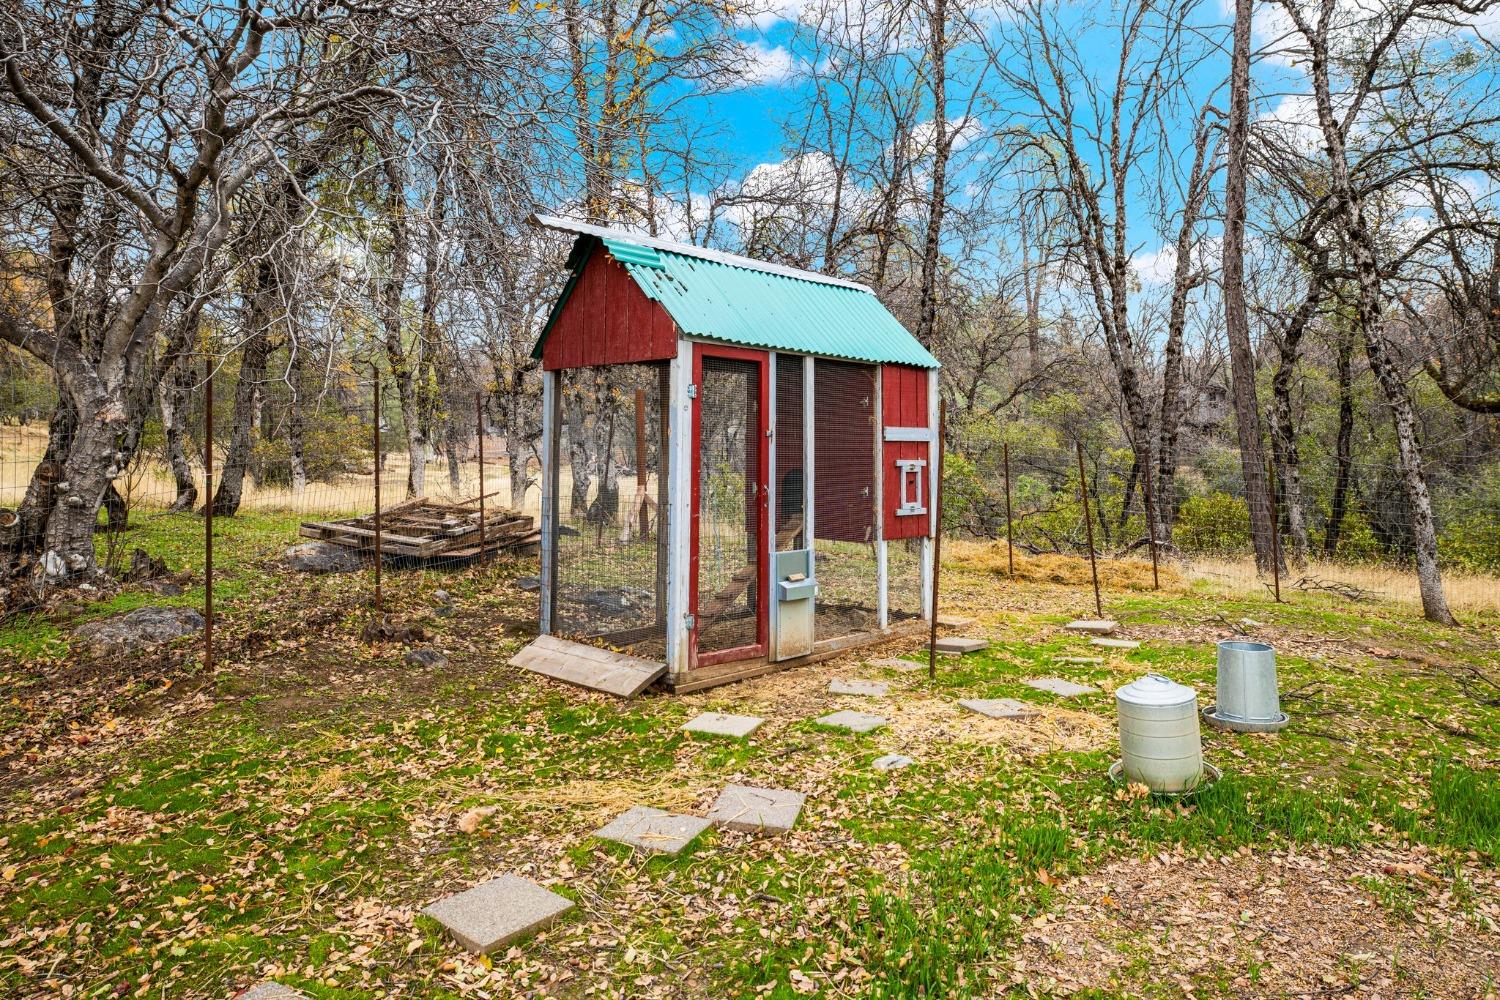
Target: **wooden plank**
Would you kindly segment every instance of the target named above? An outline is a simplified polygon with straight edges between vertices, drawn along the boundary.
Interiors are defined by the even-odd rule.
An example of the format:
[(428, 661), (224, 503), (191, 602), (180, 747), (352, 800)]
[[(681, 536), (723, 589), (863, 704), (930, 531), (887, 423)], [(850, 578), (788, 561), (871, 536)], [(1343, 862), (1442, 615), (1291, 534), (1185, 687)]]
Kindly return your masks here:
[[(311, 526), (333, 532), (359, 537), (373, 537), (375, 533), (373, 530), (352, 527), (344, 524), (323, 522), (314, 522)], [(382, 544), (388, 542), (399, 545), (418, 546), (433, 544), (433, 540), (428, 538), (408, 536), (389, 532), (382, 526)]]
[(685, 677), (668, 679), (667, 686), (675, 694), (690, 693), (824, 661), (856, 648), (877, 645), (895, 639), (924, 634), (927, 627), (924, 621), (918, 619), (895, 624), (882, 631), (868, 631), (817, 642), (811, 654), (780, 661), (771, 661), (766, 657), (757, 657), (707, 666), (689, 671)]
[(666, 672), (664, 663), (607, 651), (543, 634), (509, 660), (510, 664), (557, 680), (624, 698), (633, 698)]

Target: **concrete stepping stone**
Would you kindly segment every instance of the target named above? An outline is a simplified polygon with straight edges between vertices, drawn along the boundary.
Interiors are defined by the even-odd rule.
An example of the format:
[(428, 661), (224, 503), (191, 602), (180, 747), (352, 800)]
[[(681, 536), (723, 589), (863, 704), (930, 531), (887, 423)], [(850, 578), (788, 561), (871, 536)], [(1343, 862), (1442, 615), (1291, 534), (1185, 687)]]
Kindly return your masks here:
[(782, 789), (771, 789), (740, 785), (728, 785), (721, 793), (707, 815), (712, 824), (728, 829), (749, 832), (785, 833), (794, 826), (805, 800), (803, 793)]
[(679, 815), (649, 807), (637, 806), (628, 810), (594, 833), (595, 837), (623, 844), (642, 852), (676, 856), (712, 824), (706, 819), (688, 815)]
[(1092, 620), (1085, 619), (1073, 621), (1064, 626), (1065, 630), (1081, 633), (1096, 635), (1107, 635), (1118, 629), (1118, 622), (1111, 620)]
[(832, 679), (829, 683), (829, 693), (839, 695), (850, 695), (876, 697), (882, 697), (888, 694), (889, 686), (886, 682), (856, 679), (851, 680), (839, 679)]
[(1000, 699), (978, 699), (960, 700), (958, 704), (964, 708), (990, 718), (1023, 721), (1038, 718), (1041, 714), (1035, 707), (1016, 699), (1002, 698)]
[(1071, 665), (1099, 665), (1105, 662), (1103, 657), (1095, 656), (1057, 656), (1052, 658), (1052, 662), (1060, 664)]
[(872, 765), (876, 770), (885, 771), (898, 770), (912, 765), (916, 762), (908, 756), (894, 753), (889, 753), (873, 760)]
[(901, 658), (883, 658), (869, 661), (868, 665), (870, 666), (908, 672), (927, 669), (927, 664)]
[(967, 654), (987, 648), (989, 644), (987, 640), (968, 637), (944, 637), (937, 640), (935, 646), (936, 650), (941, 653)]
[(1090, 693), (1096, 693), (1098, 688), (1088, 685), (1080, 684), (1060, 678), (1038, 678), (1024, 680), (1025, 684), (1035, 689), (1052, 693), (1066, 697), (1075, 697)]
[(977, 622), (976, 618), (947, 614), (939, 614), (936, 621), (937, 624), (942, 627), (961, 628), (968, 628), (974, 626)]
[(757, 717), (714, 712), (704, 712), (681, 727), (684, 732), (739, 738), (747, 737), (763, 724), (765, 720)]
[(1103, 637), (1094, 637), (1090, 639), (1090, 644), (1097, 647), (1121, 650), (1133, 650), (1139, 648), (1141, 644), (1139, 641), (1126, 639)]
[(462, 946), (477, 954), (488, 954), (520, 938), (545, 928), (574, 906), (573, 901), (517, 876), (504, 874), (470, 889), (431, 904), (420, 912), (441, 923)]
[(856, 733), (866, 733), (888, 725), (888, 720), (877, 715), (851, 710), (842, 710), (813, 720), (816, 725), (847, 730)]
[(309, 995), (304, 992), (274, 981), (264, 981), (237, 995), (234, 1000), (310, 1000)]

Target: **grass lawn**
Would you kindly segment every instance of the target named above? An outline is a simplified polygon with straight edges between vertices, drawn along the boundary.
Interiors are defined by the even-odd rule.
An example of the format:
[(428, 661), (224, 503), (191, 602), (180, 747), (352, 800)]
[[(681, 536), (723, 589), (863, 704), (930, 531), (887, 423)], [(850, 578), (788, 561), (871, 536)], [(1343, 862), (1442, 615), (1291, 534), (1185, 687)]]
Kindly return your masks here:
[[(1020, 582), (961, 565), (945, 571), (945, 611), (976, 616), (989, 650), (940, 663), (940, 678), (862, 666), (862, 659), (917, 651), (898, 645), (697, 695), (619, 702), (518, 673), (505, 661), (533, 632), (535, 598), (512, 585), (526, 564), (386, 574), (387, 603), (451, 657), (443, 669), (406, 665), (404, 644), (362, 642), (368, 582), (363, 575), (316, 578), (283, 576), (272, 560), (295, 532), (293, 518), (261, 514), (219, 522), (223, 654), (211, 673), (184, 647), (108, 663), (68, 649), (76, 622), (163, 599), (140, 590), (12, 623), (0, 632), (0, 996), (224, 996), (271, 977), (318, 997), (705, 996), (1495, 996), (1500, 969), (1500, 620), (1485, 618), (1451, 631), (1416, 622), (1410, 608), (1301, 593), (1285, 606), (1193, 590), (1106, 592), (1106, 609), (1143, 648), (1094, 663), (1056, 664), (1054, 657), (1105, 654), (1059, 628), (1093, 604), (1081, 588)], [(1116, 754), (1112, 688), (1154, 668), (1213, 696), (1213, 641), (1243, 631), (1276, 644), (1289, 729), (1276, 736), (1205, 733), (1206, 755), (1226, 777), (1185, 804), (1113, 787), (1102, 775)], [(796, 830), (782, 838), (709, 831), (681, 858), (641, 860), (589, 836), (632, 803), (701, 814), (728, 782), (795, 788), (809, 797)], [(429, 901), (502, 872), (541, 881), (579, 904), (554, 929), (486, 959), (471, 958), (415, 913)], [(685, 738), (680, 724), (706, 708), (762, 715), (769, 721), (745, 741)], [(193, 571), (192, 517), (161, 516), (136, 529), (173, 563)], [(966, 697), (1021, 697), (1043, 708), (1032, 725), (986, 720), (955, 708)], [(883, 714), (890, 727), (858, 737), (814, 727), (810, 720), (842, 706)], [(1034, 676), (1060, 676), (1101, 686), (1103, 693), (1069, 701), (1022, 685)], [(825, 691), (833, 676), (887, 679), (888, 698), (838, 698)], [(869, 762), (894, 750), (917, 760), (903, 771), (875, 772)], [(436, 616), (431, 593), (451, 592), (457, 612)]]

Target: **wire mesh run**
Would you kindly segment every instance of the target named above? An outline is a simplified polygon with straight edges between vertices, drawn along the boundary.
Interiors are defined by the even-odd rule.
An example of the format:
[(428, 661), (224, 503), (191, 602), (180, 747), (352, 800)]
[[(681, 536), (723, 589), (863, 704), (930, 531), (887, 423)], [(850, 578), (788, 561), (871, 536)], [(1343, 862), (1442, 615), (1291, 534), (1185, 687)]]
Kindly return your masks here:
[(775, 461), (776, 479), (775, 528), (776, 552), (795, 551), (806, 547), (805, 508), (807, 496), (805, 438), (805, 364), (802, 356), (778, 354), (775, 363)]
[(560, 419), (558, 453), (553, 482), (557, 504), (557, 528), (554, 536), (556, 581), (553, 609), (554, 628), (560, 635), (627, 648), (639, 656), (665, 656), (666, 641), (667, 437), (669, 370), (664, 363), (638, 363), (566, 370), (557, 374)]
[(816, 607), (818, 639), (824, 640), (878, 628), (878, 575), (875, 522), (876, 369), (871, 366), (819, 359), (814, 362), (815, 487), (814, 543), (819, 596)]
[(763, 602), (760, 570), (759, 489), (757, 481), (760, 429), (760, 367), (752, 362), (706, 356), (703, 360), (699, 395), (699, 451), (697, 565), (697, 647), (699, 654), (726, 651), (755, 645), (759, 640)]
[(888, 623), (893, 624), (923, 618), (922, 558), (921, 553), (924, 540), (919, 538), (889, 540), (887, 544), (887, 585)]

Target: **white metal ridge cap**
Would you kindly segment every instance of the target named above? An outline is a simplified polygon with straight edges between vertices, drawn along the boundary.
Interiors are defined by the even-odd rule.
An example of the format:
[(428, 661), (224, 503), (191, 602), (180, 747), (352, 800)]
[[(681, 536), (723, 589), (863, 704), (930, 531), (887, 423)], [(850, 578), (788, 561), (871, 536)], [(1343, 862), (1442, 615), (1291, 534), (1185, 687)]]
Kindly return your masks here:
[(874, 295), (873, 289), (866, 285), (845, 279), (716, 250), (662, 239), (643, 234), (538, 213), (530, 217), (534, 224), (559, 231), (577, 233), (629, 242), (659, 250), (694, 257), (721, 264), (769, 273), (791, 278), (852, 289)]

